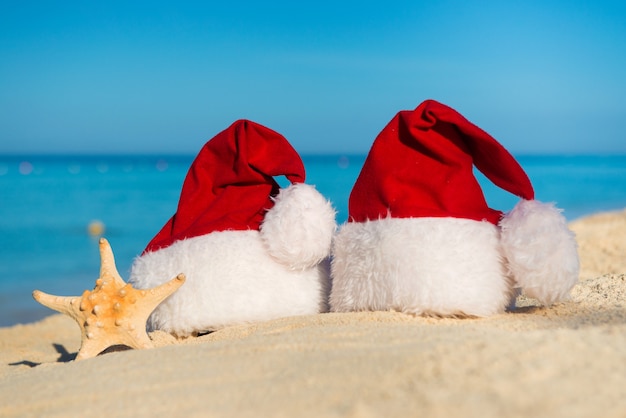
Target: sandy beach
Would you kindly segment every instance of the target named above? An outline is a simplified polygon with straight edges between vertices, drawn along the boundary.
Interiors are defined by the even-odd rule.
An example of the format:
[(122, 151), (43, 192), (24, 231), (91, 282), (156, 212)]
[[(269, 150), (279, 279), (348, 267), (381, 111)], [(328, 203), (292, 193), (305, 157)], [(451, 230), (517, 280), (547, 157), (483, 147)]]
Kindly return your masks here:
[(568, 301), (544, 309), (531, 299), (520, 297), (516, 311), (483, 319), (444, 319), (415, 317), (393, 312), (329, 314), (284, 318), (263, 323), (232, 327), (200, 337), (178, 340), (162, 332), (150, 333), (157, 349), (108, 352), (90, 360), (72, 361), (80, 345), (79, 327), (69, 318), (58, 314), (32, 324), (0, 329), (0, 416), (81, 416), (340, 417), (418, 416), (441, 417), (471, 416), (490, 417), (626, 417), (626, 210), (599, 214), (575, 221), (570, 226), (577, 235), (581, 260), (581, 276)]

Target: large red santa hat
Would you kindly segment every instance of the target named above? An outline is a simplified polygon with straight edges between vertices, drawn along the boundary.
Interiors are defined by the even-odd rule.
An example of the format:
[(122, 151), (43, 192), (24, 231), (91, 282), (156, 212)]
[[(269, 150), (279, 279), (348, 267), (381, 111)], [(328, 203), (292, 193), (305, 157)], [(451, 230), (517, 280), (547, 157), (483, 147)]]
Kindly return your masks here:
[(529, 178), (511, 154), (489, 134), (470, 122), (454, 109), (433, 100), (426, 100), (413, 111), (400, 111), (389, 123), (376, 138), (350, 196), (349, 205), (349, 220), (358, 222), (389, 216), (398, 218), (419, 217), (453, 217), (488, 221), (497, 225), (502, 215), (501, 211), (489, 208), (473, 171), (474, 165), (492, 182), (503, 189), (527, 200), (534, 199), (534, 192)]
[[(536, 201), (530, 180), (513, 156), (495, 139), (452, 108), (428, 99), (412, 111), (400, 111), (385, 127), (376, 138), (350, 195), (348, 221), (337, 234), (333, 248), (331, 307), (334, 311), (395, 309), (416, 313), (443, 315), (465, 314), (483, 316), (503, 311), (517, 288), (547, 304), (564, 299), (578, 278), (578, 260), (575, 240), (559, 210), (552, 205)], [(521, 201), (507, 214), (489, 207), (473, 171), (474, 166), (497, 186), (520, 197)]]

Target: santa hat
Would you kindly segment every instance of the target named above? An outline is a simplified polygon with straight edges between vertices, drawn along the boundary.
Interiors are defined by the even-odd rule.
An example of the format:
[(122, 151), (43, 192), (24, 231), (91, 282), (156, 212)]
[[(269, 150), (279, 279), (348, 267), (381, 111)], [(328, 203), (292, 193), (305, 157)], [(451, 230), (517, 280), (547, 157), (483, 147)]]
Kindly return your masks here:
[[(361, 229), (355, 224), (397, 219), (424, 220), (419, 226), (429, 225), (415, 234), (425, 233), (430, 236), (410, 237), (405, 240), (420, 240), (426, 243), (444, 229), (447, 235), (440, 244), (456, 242), (465, 226), (469, 225), (468, 240), (472, 240), (473, 230), (477, 228), (488, 229), (477, 224), (487, 223), (497, 227), (494, 233), (502, 235), (493, 259), (495, 278), (498, 274), (495, 262), (499, 255), (506, 257), (505, 271), (515, 282), (515, 286), (548, 304), (565, 297), (577, 279), (578, 265), (575, 242), (558, 210), (552, 206), (535, 201), (533, 188), (527, 175), (512, 155), (490, 135), (472, 123), (452, 108), (432, 100), (427, 100), (412, 111), (400, 111), (376, 138), (350, 196), (348, 230), (343, 234), (353, 240), (379, 238), (386, 233), (382, 230), (371, 233), (380, 226), (368, 225)], [(473, 171), (474, 166), (496, 185), (523, 199), (509, 216), (489, 207)], [(353, 277), (342, 261), (354, 259), (343, 247), (342, 237), (338, 237), (335, 253), (334, 276), (340, 275), (339, 282)], [(462, 260), (446, 259), (441, 262), (460, 265), (458, 273), (462, 274), (465, 267)], [(410, 221), (398, 229), (401, 235), (418, 223)], [(381, 241), (403, 245), (397, 235)], [(454, 254), (462, 249), (446, 248), (441, 253)], [(333, 295), (337, 304), (341, 306), (340, 297), (333, 288)], [(395, 260), (400, 263), (411, 264), (413, 260)], [(454, 306), (447, 306), (442, 310), (455, 311)], [(386, 278), (392, 275), (384, 266)], [(502, 303), (503, 297), (498, 297), (497, 306)], [(383, 250), (394, 252), (393, 246)], [(429, 292), (434, 289), (414, 289)], [(375, 264), (368, 269), (378, 269)], [(361, 254), (371, 259), (372, 255)], [(427, 249), (436, 253), (437, 249)]]
[[(194, 160), (183, 183), (177, 211), (149, 243), (140, 257), (135, 261), (129, 281), (140, 288), (152, 287), (167, 278), (169, 271), (179, 270), (187, 276), (186, 285), (156, 310), (149, 322), (151, 326), (182, 335), (232, 324), (289, 315), (318, 312), (326, 303), (324, 295), (329, 273), (321, 266), (329, 254), (332, 236), (335, 230), (334, 210), (313, 186), (305, 184), (305, 170), (300, 156), (281, 134), (249, 120), (239, 120), (207, 142)], [(281, 189), (274, 176), (285, 176), (292, 185)]]

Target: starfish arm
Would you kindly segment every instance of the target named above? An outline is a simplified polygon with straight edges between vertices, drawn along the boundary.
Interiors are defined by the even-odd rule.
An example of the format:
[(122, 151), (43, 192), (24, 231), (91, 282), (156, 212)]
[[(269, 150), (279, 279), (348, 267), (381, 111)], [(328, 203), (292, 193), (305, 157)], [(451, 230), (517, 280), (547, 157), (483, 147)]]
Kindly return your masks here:
[(79, 316), (80, 297), (64, 297), (51, 295), (41, 291), (36, 290), (31, 294), (35, 300), (41, 304), (49, 308), (64, 314), (66, 314), (77, 320)]
[(76, 360), (81, 360), (98, 356), (102, 352), (113, 345), (109, 339), (100, 338), (98, 339), (83, 338), (80, 348), (75, 359)]
[(181, 287), (184, 283), (186, 279), (185, 275), (181, 273), (169, 281), (149, 290), (148, 291), (151, 296), (152, 300), (158, 301), (156, 306), (172, 294)]
[(76, 360), (80, 360), (95, 357), (110, 347), (120, 345), (135, 349), (140, 349), (153, 348), (154, 346), (147, 333), (145, 327), (145, 322), (134, 317), (118, 324), (112, 328), (102, 328), (90, 326), (82, 330), (81, 346), (76, 358)]
[(101, 278), (109, 276), (112, 276), (118, 286), (122, 286), (126, 284), (121, 277), (116, 267), (114, 256), (112, 249), (108, 241), (104, 238), (100, 238), (99, 243), (99, 247), (101, 262), (100, 276)]
[(154, 346), (153, 342), (149, 337), (145, 329), (145, 321), (140, 329), (135, 329), (135, 332), (129, 332), (124, 334), (124, 338), (122, 344), (135, 349), (140, 349), (153, 348)]
[(139, 290), (141, 296), (138, 301), (139, 306), (136, 308), (144, 314), (146, 319), (159, 304), (182, 286), (186, 279), (184, 274), (181, 273), (169, 281), (151, 289)]

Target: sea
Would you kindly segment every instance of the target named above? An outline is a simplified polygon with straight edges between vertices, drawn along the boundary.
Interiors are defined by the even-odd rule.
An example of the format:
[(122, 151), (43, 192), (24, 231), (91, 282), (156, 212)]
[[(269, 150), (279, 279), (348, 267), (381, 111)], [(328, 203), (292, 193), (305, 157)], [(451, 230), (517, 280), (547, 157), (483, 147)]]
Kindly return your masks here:
[[(0, 156), (0, 326), (4, 327), (38, 320), (54, 312), (31, 299), (34, 289), (57, 295), (78, 296), (86, 289), (92, 289), (99, 274), (98, 237), (100, 233), (109, 240), (115, 254), (118, 271), (127, 281), (133, 259), (141, 253), (149, 241), (176, 211), (181, 186), (194, 155), (100, 155), (94, 156), (58, 155), (51, 156), (29, 155)], [(517, 155), (517, 159), (530, 177), (538, 200), (556, 203), (569, 221), (597, 212), (626, 209), (626, 155)], [(333, 203), (339, 224), (346, 221), (348, 214), (348, 196), (365, 159), (366, 155), (303, 155), (308, 183), (313, 185)], [(477, 171), (477, 175), (490, 206), (503, 211), (509, 211), (519, 199), (494, 186)], [(284, 179), (277, 179), (282, 186), (286, 183)]]

